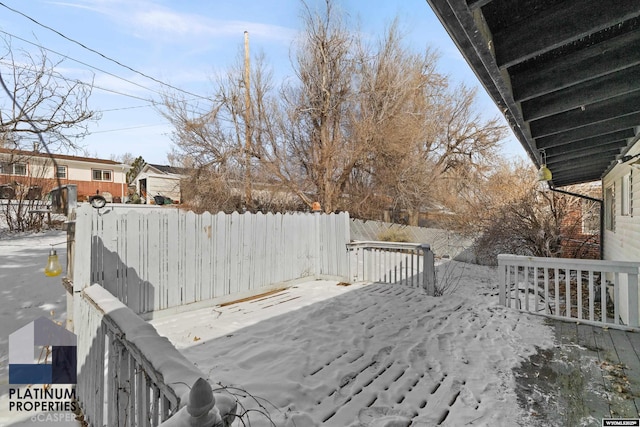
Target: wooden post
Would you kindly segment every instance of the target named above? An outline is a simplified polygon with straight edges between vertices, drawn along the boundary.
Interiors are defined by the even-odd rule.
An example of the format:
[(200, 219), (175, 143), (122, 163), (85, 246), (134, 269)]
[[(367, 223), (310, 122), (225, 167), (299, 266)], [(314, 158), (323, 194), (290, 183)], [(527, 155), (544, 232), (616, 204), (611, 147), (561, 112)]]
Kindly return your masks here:
[(214, 395), (208, 382), (202, 378), (198, 378), (193, 385), (189, 394), (189, 399), (186, 405), (181, 408), (177, 413), (162, 423), (160, 427), (179, 427), (186, 426), (203, 427), (216, 426), (229, 427), (236, 420), (237, 406), (237, 401), (229, 395), (223, 394)]
[(252, 205), (252, 200), (251, 175), (250, 171), (251, 167), (251, 122), (252, 118), (250, 88), (250, 66), (249, 43), (249, 35), (248, 31), (244, 31), (244, 51), (245, 55), (244, 62), (244, 75), (245, 97), (245, 177), (245, 208), (249, 209)]
[(75, 249), (75, 239), (76, 235), (75, 230), (75, 223), (76, 213), (74, 209), (73, 211), (69, 213), (68, 219), (66, 223), (67, 233), (67, 255), (66, 253), (67, 264), (66, 268), (67, 276), (61, 280), (66, 290), (67, 314), (66, 328), (70, 331), (74, 331), (73, 290), (73, 277)]
[(314, 227), (314, 234), (315, 232), (314, 241), (314, 270), (315, 268), (314, 275), (315, 279), (319, 279), (322, 269), (321, 265), (322, 265), (321, 259), (322, 255), (320, 245), (321, 234), (320, 233), (320, 220), (321, 210), (317, 209), (313, 211)]
[(423, 244), (419, 246), (423, 252), (423, 276), (424, 278), (423, 285), (428, 295), (435, 296), (435, 288), (436, 282), (434, 260), (434, 255), (430, 248), (430, 244)]
[[(74, 236), (72, 260), (72, 268), (69, 272), (73, 281), (73, 293), (72, 298), (68, 299), (67, 313), (71, 313), (71, 319), (75, 318), (73, 313), (79, 312), (78, 304), (81, 297), (80, 292), (85, 288), (91, 285), (92, 239), (92, 207), (85, 205), (76, 211), (76, 221), (74, 227)], [(75, 326), (72, 323), (71, 330), (75, 330)]]
[(501, 305), (506, 305), (507, 301), (506, 300), (507, 294), (506, 281), (507, 279), (505, 270), (505, 266), (502, 260), (498, 254), (498, 274), (500, 275), (500, 279), (498, 294), (498, 303)]
[(638, 301), (640, 297), (638, 293), (638, 274), (628, 273), (628, 289), (627, 287), (628, 308), (629, 326), (634, 327), (638, 327), (640, 323), (639, 315), (639, 303)]

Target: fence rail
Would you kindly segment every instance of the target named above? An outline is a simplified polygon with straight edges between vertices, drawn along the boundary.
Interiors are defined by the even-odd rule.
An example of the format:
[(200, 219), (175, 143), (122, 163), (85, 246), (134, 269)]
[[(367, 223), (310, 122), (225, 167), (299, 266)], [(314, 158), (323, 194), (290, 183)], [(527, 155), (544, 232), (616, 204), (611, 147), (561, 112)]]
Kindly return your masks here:
[(349, 278), (353, 281), (366, 281), (384, 283), (395, 283), (424, 288), (430, 296), (435, 294), (435, 279), (434, 256), (428, 244), (404, 243), (372, 241), (353, 242), (346, 245), (350, 255), (350, 267)]
[(500, 282), (499, 299), (501, 304), (533, 313), (561, 319), (619, 328), (639, 328), (639, 306), (638, 279), (640, 263), (631, 262), (532, 257), (502, 254), (498, 256)]
[(161, 337), (150, 324), (143, 320), (98, 284), (85, 289), (77, 302), (82, 326), (77, 332), (79, 372), (77, 386), (79, 401), (85, 421), (90, 426), (126, 427), (133, 426), (158, 426), (177, 412), (189, 399), (189, 385), (205, 376), (177, 350), (165, 337)]

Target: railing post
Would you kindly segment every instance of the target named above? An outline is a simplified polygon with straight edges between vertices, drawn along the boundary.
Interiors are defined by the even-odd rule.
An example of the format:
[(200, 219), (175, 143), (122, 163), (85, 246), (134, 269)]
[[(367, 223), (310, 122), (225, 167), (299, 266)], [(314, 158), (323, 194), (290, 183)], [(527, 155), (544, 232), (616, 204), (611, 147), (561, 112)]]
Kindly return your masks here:
[(348, 243), (345, 246), (346, 250), (347, 262), (347, 278), (348, 276), (347, 282), (351, 283), (355, 281), (353, 278), (352, 273), (352, 252)]
[(79, 310), (78, 305), (78, 301), (80, 298), (80, 292), (85, 288), (91, 285), (92, 253), (92, 208), (88, 206), (84, 206), (76, 210), (76, 220), (74, 228), (73, 257), (73, 268), (70, 273), (72, 278), (73, 288), (73, 293), (72, 298), (67, 298), (67, 312), (71, 313), (72, 322), (70, 326), (70, 330), (75, 331), (74, 319)]
[(419, 246), (423, 253), (423, 284), (424, 288), (429, 296), (435, 296), (435, 283), (436, 279), (435, 276), (434, 255), (430, 248), (430, 244), (423, 244)]
[(638, 274), (628, 273), (628, 286), (627, 290), (628, 308), (629, 326), (634, 327), (638, 327), (640, 322), (639, 315), (639, 308), (638, 281)]
[(76, 224), (76, 213), (74, 209), (69, 215), (66, 222), (67, 248), (67, 269), (66, 267), (67, 275), (62, 281), (66, 291), (67, 317), (66, 328), (72, 332), (74, 329), (74, 321), (73, 298), (74, 292), (73, 288), (74, 278), (73, 274), (74, 270), (75, 252)]
[(322, 267), (321, 258), (321, 253), (322, 255), (320, 240), (321, 242), (320, 220), (321, 210), (319, 204), (316, 208), (315, 203), (313, 208), (314, 224), (314, 230), (315, 235), (314, 238), (314, 252), (315, 264), (314, 263), (315, 272), (314, 273), (315, 279), (319, 279), (321, 274)]
[(506, 269), (505, 264), (503, 260), (499, 254), (498, 259), (499, 281), (499, 304), (505, 307), (506, 303)]
[(191, 426), (198, 427), (221, 426), (226, 427), (230, 426), (236, 418), (237, 408), (237, 401), (231, 397), (226, 395), (220, 395), (214, 396), (211, 387), (207, 381), (202, 378), (198, 378), (191, 388), (187, 405), (182, 408), (174, 415), (162, 423), (159, 427), (174, 427)]

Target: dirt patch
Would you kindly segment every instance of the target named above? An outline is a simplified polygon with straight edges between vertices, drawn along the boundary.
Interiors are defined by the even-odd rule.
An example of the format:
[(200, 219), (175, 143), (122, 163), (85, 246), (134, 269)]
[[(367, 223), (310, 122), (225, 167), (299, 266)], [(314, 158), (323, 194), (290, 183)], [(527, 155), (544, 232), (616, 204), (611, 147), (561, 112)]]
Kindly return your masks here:
[(516, 379), (516, 391), (519, 405), (529, 414), (530, 424), (536, 426), (600, 426), (603, 418), (636, 416), (633, 410), (632, 396), (629, 385), (629, 381), (625, 374), (624, 366), (600, 359), (598, 355), (599, 350), (565, 342), (550, 349), (540, 349), (513, 371)]

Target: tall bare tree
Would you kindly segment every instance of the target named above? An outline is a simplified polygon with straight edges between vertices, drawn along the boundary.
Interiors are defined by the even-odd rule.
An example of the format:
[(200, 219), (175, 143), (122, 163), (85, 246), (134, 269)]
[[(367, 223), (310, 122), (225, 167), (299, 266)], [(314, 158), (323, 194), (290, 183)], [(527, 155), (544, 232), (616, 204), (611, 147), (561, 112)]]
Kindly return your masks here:
[(21, 109), (7, 96), (0, 97), (0, 146), (14, 150), (31, 150), (39, 145), (37, 132), (41, 132), (51, 151), (66, 151), (78, 149), (80, 140), (88, 134), (88, 122), (98, 119), (99, 115), (88, 107), (88, 100), (92, 90), (92, 85), (65, 77), (57, 69), (63, 60), (56, 62), (50, 60), (43, 49), (34, 54), (23, 50), (13, 49), (10, 38), (4, 40), (4, 51), (0, 55), (0, 68), (3, 80), (12, 96)]
[[(175, 131), (173, 135), (174, 147), (169, 156), (172, 163), (194, 170), (189, 195), (201, 204), (208, 200), (211, 205), (206, 208), (226, 210), (255, 208), (250, 200), (239, 198), (237, 192), (242, 190), (244, 177), (253, 176), (251, 170), (256, 169), (256, 179), (266, 180), (264, 174), (260, 175), (260, 163), (267, 164), (269, 157), (261, 147), (274, 145), (273, 141), (278, 139), (279, 126), (277, 126), (279, 114), (278, 107), (272, 101), (272, 91), (271, 78), (262, 55), (257, 55), (251, 68), (251, 95), (247, 97), (243, 86), (244, 60), (243, 53), (239, 52), (236, 62), (223, 74), (215, 79), (210, 103), (201, 102), (196, 105), (176, 94), (165, 95), (161, 113), (173, 124)], [(250, 116), (245, 114), (249, 107), (253, 112)], [(247, 98), (253, 104), (247, 107)], [(254, 142), (247, 145), (247, 138)], [(247, 117), (251, 117), (251, 123), (247, 123)]]
[(406, 50), (395, 21), (375, 50), (363, 49), (362, 62), (359, 68), (361, 77), (358, 93), (357, 116), (353, 128), (365, 147), (369, 147), (366, 169), (372, 172), (376, 193), (385, 195), (388, 209), (408, 211), (415, 224), (418, 210), (428, 201), (442, 202), (443, 184), (458, 170), (468, 170), (486, 167), (506, 131), (496, 118), (485, 120), (475, 111), (475, 91), (462, 86), (451, 88), (449, 78), (437, 72), (438, 53), (428, 49), (419, 54)]
[[(436, 71), (437, 54), (429, 49), (416, 54), (404, 46), (397, 22), (393, 22), (378, 43), (368, 44), (358, 30), (351, 30), (335, 8), (333, 0), (325, 0), (321, 9), (313, 9), (303, 2), (302, 16), (304, 27), (293, 58), (295, 78), (288, 79), (279, 91), (275, 89), (263, 58), (259, 58), (251, 67), (251, 106), (246, 105), (243, 88), (238, 84), (242, 79), (242, 61), (231, 67), (227, 75), (217, 81), (215, 92), (216, 103), (202, 109), (205, 113), (194, 114), (190, 105), (167, 98), (165, 115), (175, 124), (176, 153), (203, 167), (215, 164), (214, 173), (225, 176), (227, 181), (240, 178), (242, 169), (252, 168), (251, 177), (296, 195), (308, 206), (318, 200), (326, 212), (344, 208), (363, 217), (377, 217), (389, 207), (417, 212), (424, 200), (436, 197), (436, 186), (451, 170), (479, 167), (487, 161), (505, 131), (496, 119), (484, 120), (474, 111), (475, 92), (464, 87), (451, 88), (447, 77)], [(252, 161), (247, 166), (240, 157), (251, 146)], [(251, 123), (245, 123), (247, 107), (251, 109)], [(244, 144), (250, 130), (251, 144)]]

